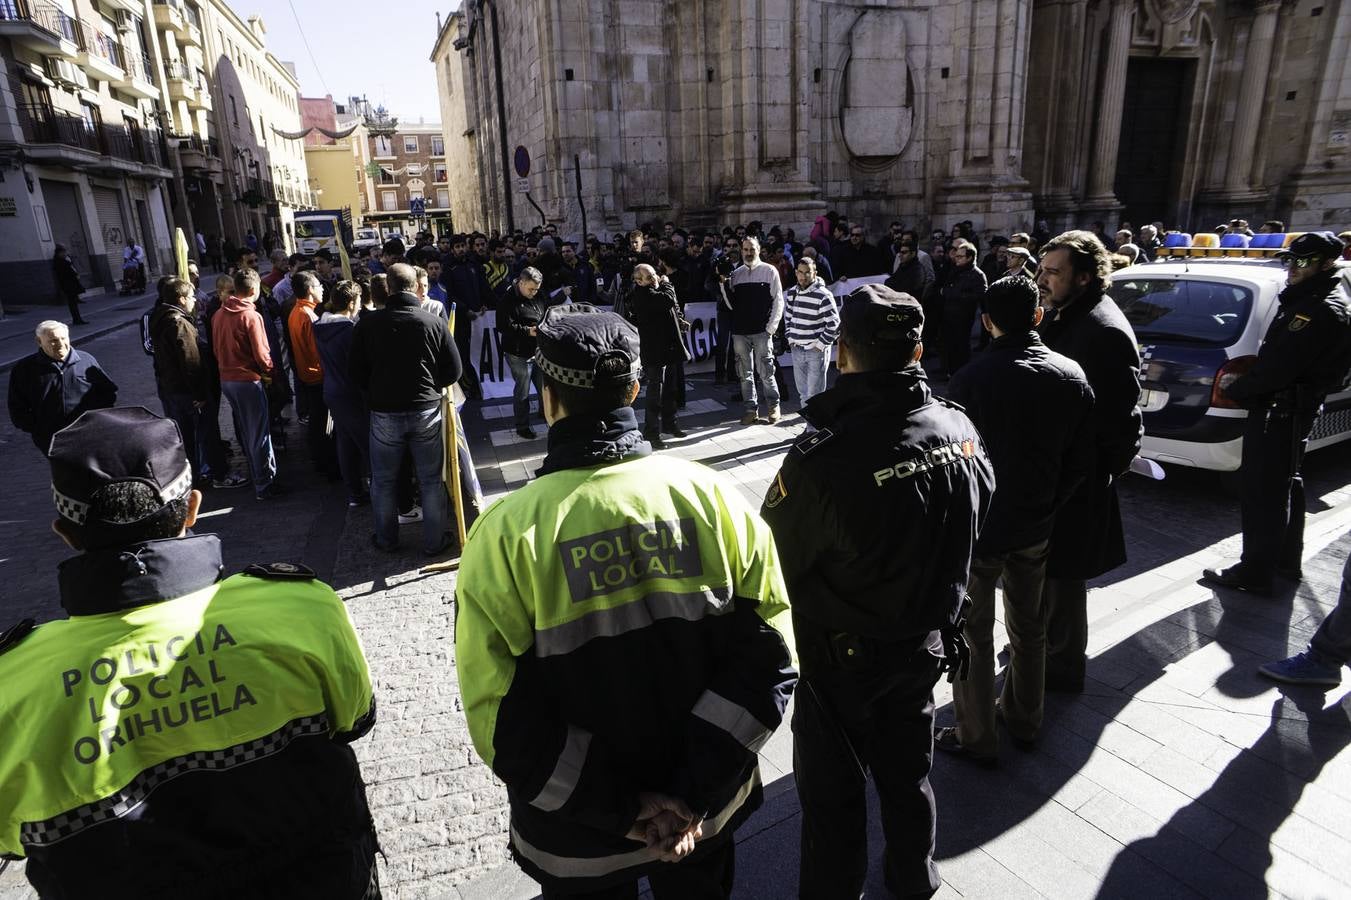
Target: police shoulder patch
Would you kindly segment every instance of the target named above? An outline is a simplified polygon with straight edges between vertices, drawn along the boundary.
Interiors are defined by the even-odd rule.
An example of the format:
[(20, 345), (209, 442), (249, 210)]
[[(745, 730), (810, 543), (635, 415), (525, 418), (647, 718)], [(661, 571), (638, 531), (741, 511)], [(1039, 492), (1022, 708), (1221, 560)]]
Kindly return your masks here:
[(35, 620), (31, 618), (26, 618), (0, 633), (0, 655), (17, 645), (31, 633), (36, 626)]
[(823, 428), (799, 438), (794, 442), (794, 450), (803, 455), (809, 454), (832, 439), (835, 435), (829, 428)]
[(1292, 332), (1297, 332), (1302, 330), (1311, 323), (1311, 316), (1303, 314), (1295, 314), (1289, 323), (1288, 330)]
[(252, 564), (245, 569), (243, 574), (255, 577), (278, 580), (311, 580), (317, 577), (316, 573), (308, 567), (300, 564), (281, 562), (266, 564)]
[(779, 471), (771, 483), (764, 502), (766, 508), (772, 509), (781, 504), (788, 495), (784, 482), (782, 471)]

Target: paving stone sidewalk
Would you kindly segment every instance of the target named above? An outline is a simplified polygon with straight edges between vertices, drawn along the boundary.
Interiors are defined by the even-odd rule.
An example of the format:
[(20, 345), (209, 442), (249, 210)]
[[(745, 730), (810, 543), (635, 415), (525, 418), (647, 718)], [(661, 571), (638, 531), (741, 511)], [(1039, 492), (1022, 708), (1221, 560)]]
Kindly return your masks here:
[[(935, 766), (944, 896), (1351, 896), (1345, 835), (1351, 835), (1351, 759), (1347, 693), (1282, 693), (1253, 675), (1254, 665), (1300, 645), (1335, 601), (1350, 519), (1351, 447), (1312, 455), (1308, 475), (1311, 514), (1305, 584), (1273, 601), (1215, 592), (1194, 583), (1202, 568), (1237, 552), (1237, 506), (1210, 474), (1172, 470), (1163, 484), (1127, 478), (1121, 493), (1132, 562), (1095, 586), (1089, 691), (1082, 697), (1052, 699), (1042, 746), (1035, 754), (1005, 753), (998, 772), (974, 771), (941, 757)], [(472, 751), (461, 709), (453, 656), (454, 574), (421, 575), (416, 525), (404, 526), (406, 553), (384, 555), (369, 547), (369, 509), (346, 511), (340, 490), (312, 482), (275, 508), (248, 500), (214, 519), (238, 565), (261, 558), (307, 558), (340, 591), (361, 634), (380, 699), (380, 722), (357, 746), (383, 845), (382, 880), (387, 898), (534, 897), (536, 888), (507, 861), (505, 793)], [(720, 468), (756, 506), (801, 422), (792, 415), (778, 426), (741, 427), (727, 388), (696, 376), (682, 423), (692, 434), (666, 451)], [(764, 750), (768, 803), (739, 834), (737, 897), (795, 897), (798, 816), (788, 729), (784, 726)], [(529, 481), (543, 456), (545, 440), (521, 441), (512, 430), (508, 400), (468, 408), (465, 419), (485, 491), (496, 496)], [(0, 575), (11, 599), (49, 590), (54, 557), (29, 523), (50, 520), (45, 493), (5, 516), (0, 542), (17, 533), (26, 541), (17, 554), (0, 550)], [(0, 500), (9, 508), (44, 482), (0, 424)], [(0, 898), (30, 898), (17, 866), (0, 875)], [(287, 460), (302, 470), (303, 442), (294, 428)], [(872, 858), (881, 852), (873, 810)], [(868, 895), (885, 896), (874, 871)], [(135, 341), (123, 330), (115, 346)]]

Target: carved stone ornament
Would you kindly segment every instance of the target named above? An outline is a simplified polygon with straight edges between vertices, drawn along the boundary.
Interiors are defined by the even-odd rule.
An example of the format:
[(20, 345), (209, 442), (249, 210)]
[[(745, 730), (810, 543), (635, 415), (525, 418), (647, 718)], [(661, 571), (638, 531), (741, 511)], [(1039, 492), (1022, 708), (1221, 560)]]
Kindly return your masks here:
[(1156, 17), (1164, 24), (1169, 25), (1178, 23), (1194, 15), (1199, 5), (1199, 0), (1150, 0), (1150, 4)]
[(850, 53), (842, 82), (840, 109), (840, 125), (845, 144), (854, 157), (871, 159), (895, 157), (901, 154), (910, 141), (914, 114), (911, 76), (906, 61), (907, 46), (904, 21), (898, 10), (870, 9), (862, 15), (849, 33)]

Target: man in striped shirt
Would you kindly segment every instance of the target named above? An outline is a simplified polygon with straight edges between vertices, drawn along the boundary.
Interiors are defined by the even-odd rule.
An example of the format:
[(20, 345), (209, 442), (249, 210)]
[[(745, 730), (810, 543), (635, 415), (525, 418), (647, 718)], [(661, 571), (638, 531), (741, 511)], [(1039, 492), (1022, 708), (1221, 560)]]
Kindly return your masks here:
[(790, 347), (794, 378), (801, 406), (825, 388), (832, 347), (839, 335), (840, 319), (834, 295), (818, 275), (814, 260), (804, 256), (795, 267), (796, 285), (787, 291), (785, 297), (785, 317), (786, 337)]

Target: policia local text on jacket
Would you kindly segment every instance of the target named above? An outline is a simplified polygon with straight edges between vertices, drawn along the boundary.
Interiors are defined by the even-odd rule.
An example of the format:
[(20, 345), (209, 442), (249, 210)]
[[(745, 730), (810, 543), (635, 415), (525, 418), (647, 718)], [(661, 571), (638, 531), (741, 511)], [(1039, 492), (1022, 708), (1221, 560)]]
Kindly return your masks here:
[[(541, 477), (490, 507), (476, 522), (465, 547), (457, 589), (456, 662), (474, 748), (507, 785), (511, 811), (511, 849), (522, 868), (541, 883), (546, 897), (616, 887), (648, 874), (659, 897), (668, 896), (660, 882), (721, 855), (729, 880), (733, 832), (762, 801), (756, 752), (777, 728), (796, 679), (782, 629), (788, 631), (786, 595), (771, 534), (731, 484), (700, 464), (653, 456), (629, 406), (599, 416), (574, 414), (553, 424)], [(639, 814), (638, 794), (653, 791), (682, 799), (703, 821), (703, 836), (693, 854), (676, 864), (661, 862), (644, 844), (625, 837)], [(637, 374), (638, 342), (631, 326), (617, 315), (581, 305), (553, 308), (540, 327), (541, 365), (552, 379), (587, 380), (586, 360), (551, 368), (550, 325), (569, 310), (587, 310), (572, 355), (584, 358), (623, 349)], [(714, 892), (722, 876), (709, 875)]]
[[(376, 839), (356, 758), (348, 744), (374, 726), (375, 706), (366, 661), (343, 605), (332, 589), (297, 567), (258, 567), (221, 581), (221, 545), (216, 535), (189, 535), (82, 553), (60, 565), (61, 603), (71, 618), (44, 624), (0, 653), (0, 721), (17, 724), (0, 743), (0, 854), (27, 858), (26, 875), (44, 900), (100, 898), (377, 898)], [(149, 470), (161, 497), (181, 500), (191, 490), (190, 472), (175, 425), (136, 407), (89, 413), (53, 440), (53, 489), (64, 522), (78, 518), (107, 480), (94, 472), (142, 477)], [(145, 436), (170, 450), (142, 456), (125, 445)], [(69, 465), (82, 457), (98, 465), (62, 478), (57, 460)]]
[(917, 363), (901, 371), (852, 372), (844, 367), (850, 343), (872, 331), (882, 340), (896, 330), (912, 350), (924, 321), (917, 300), (871, 284), (846, 298), (842, 312), (841, 373), (836, 385), (809, 400), (804, 415), (819, 431), (797, 440), (771, 486), (761, 511), (778, 540), (803, 673), (793, 720), (795, 775), (803, 811), (800, 890), (802, 898), (859, 897), (867, 871), (865, 770), (871, 772), (881, 800), (887, 885), (898, 896), (927, 896), (941, 884), (933, 860), (936, 813), (928, 776), (932, 760), (933, 689), (945, 654), (942, 634), (960, 621), (975, 538), (990, 505), (995, 480), (977, 430), (960, 409), (933, 396)]

